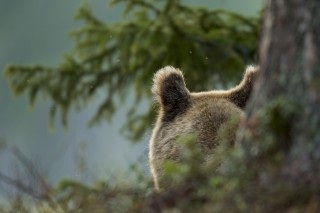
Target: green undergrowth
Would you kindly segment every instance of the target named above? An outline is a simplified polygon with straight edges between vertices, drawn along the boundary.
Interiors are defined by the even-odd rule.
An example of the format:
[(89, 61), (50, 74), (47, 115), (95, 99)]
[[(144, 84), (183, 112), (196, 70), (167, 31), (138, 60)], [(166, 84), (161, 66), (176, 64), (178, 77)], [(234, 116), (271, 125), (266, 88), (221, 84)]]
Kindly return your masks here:
[[(251, 119), (244, 121), (248, 127), (242, 131), (244, 140), (238, 140), (233, 144), (222, 142), (216, 149), (212, 158), (205, 159), (196, 143), (193, 135), (179, 138), (177, 142), (181, 147), (182, 160), (178, 163), (167, 161), (164, 165), (166, 174), (175, 184), (167, 190), (160, 192), (155, 192), (151, 178), (135, 165), (131, 171), (136, 177), (134, 181), (124, 183), (120, 182), (116, 184), (107, 181), (99, 182), (90, 186), (73, 180), (62, 180), (48, 195), (49, 199), (25, 204), (22, 199), (12, 200), (11, 205), (6, 209), (1, 209), (1, 212), (136, 212), (282, 212), (317, 212), (319, 208), (319, 182), (312, 170), (302, 174), (298, 167), (307, 166), (308, 161), (296, 161), (293, 168), (290, 161), (296, 156), (303, 156), (318, 151), (303, 148), (297, 143), (286, 143), (292, 140), (287, 137), (292, 129), (290, 123), (299, 113), (296, 102), (283, 97), (272, 102), (262, 109)], [(259, 143), (252, 143), (257, 137), (259, 138)], [(231, 121), (230, 126), (236, 122)], [(224, 130), (220, 130), (223, 135)]]

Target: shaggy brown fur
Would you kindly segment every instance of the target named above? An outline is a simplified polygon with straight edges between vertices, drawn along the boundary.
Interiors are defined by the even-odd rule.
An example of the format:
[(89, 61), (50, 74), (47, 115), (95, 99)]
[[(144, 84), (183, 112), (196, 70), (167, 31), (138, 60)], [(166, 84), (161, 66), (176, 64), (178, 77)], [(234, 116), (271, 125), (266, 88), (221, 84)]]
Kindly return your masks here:
[[(243, 110), (249, 98), (257, 72), (257, 68), (250, 66), (247, 68), (242, 82), (237, 86), (229, 90), (221, 91), (211, 91), (195, 93), (190, 93), (186, 87), (182, 72), (180, 70), (170, 66), (166, 66), (158, 71), (154, 76), (154, 84), (152, 90), (160, 104), (160, 109), (157, 121), (150, 142), (149, 162), (155, 185), (156, 190), (165, 189), (171, 185), (163, 176), (163, 170), (162, 165), (165, 160), (179, 161), (181, 157), (179, 153), (179, 148), (176, 141), (179, 136), (190, 134), (195, 134), (200, 147), (204, 155), (208, 155), (213, 148), (219, 144), (220, 140), (218, 135), (219, 129), (223, 128), (232, 118), (243, 116)], [(234, 127), (227, 137), (230, 142), (234, 142), (236, 129)]]

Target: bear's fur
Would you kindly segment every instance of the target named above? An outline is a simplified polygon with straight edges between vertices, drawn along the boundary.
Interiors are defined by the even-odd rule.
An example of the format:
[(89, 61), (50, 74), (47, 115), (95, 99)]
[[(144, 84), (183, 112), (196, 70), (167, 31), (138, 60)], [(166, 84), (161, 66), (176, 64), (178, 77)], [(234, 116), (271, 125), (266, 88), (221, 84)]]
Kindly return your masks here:
[[(163, 170), (162, 165), (165, 160), (172, 160), (178, 162), (182, 159), (179, 152), (179, 148), (176, 142), (178, 137), (189, 134), (195, 134), (200, 148), (204, 155), (208, 155), (213, 148), (219, 144), (220, 140), (218, 135), (219, 129), (223, 128), (233, 117), (241, 117), (245, 106), (252, 90), (254, 80), (257, 74), (257, 68), (252, 66), (247, 68), (242, 81), (239, 85), (231, 89), (223, 91), (217, 90), (195, 93), (189, 92), (186, 87), (183, 75), (180, 70), (170, 66), (167, 66), (157, 71), (153, 79), (154, 83), (152, 91), (160, 105), (160, 108), (157, 121), (152, 134), (150, 141), (149, 161), (151, 170), (157, 190), (169, 188), (170, 184), (163, 176)], [(227, 139), (232, 143), (235, 139), (236, 127), (228, 134)]]

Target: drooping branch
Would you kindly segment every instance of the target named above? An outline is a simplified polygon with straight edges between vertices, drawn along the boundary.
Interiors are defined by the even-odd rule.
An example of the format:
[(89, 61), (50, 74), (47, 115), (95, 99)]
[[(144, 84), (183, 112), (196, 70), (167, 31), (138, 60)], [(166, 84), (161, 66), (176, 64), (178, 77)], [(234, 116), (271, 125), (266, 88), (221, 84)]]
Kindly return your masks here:
[[(36, 182), (37, 185), (38, 186), (33, 188), (38, 188), (41, 190), (41, 194), (46, 195), (50, 194), (52, 190), (52, 188), (48, 182), (45, 179), (38, 171), (31, 161), (16, 147), (13, 147), (12, 150), (13, 155), (15, 156), (24, 167), (29, 174), (30, 174), (32, 179)], [(32, 188), (30, 187), (24, 187), (27, 188)]]
[(49, 201), (51, 200), (50, 196), (46, 193), (41, 193), (33, 189), (35, 188), (27, 185), (20, 180), (12, 178), (0, 172), (0, 181), (1, 181), (17, 189), (17, 190), (27, 194), (36, 199), (44, 201)]
[[(11, 151), (14, 156), (16, 157), (19, 162), (24, 168), (26, 172), (26, 173), (23, 178), (13, 178), (1, 172), (0, 173), (0, 181), (1, 181), (7, 184), (21, 192), (25, 193), (35, 199), (43, 201), (51, 202), (52, 198), (51, 195), (52, 191), (52, 187), (38, 171), (34, 164), (16, 147), (12, 147)], [(27, 173), (30, 175), (28, 180), (27, 176)], [(32, 182), (28, 184), (28, 181)]]
[[(132, 14), (131, 18), (112, 24), (107, 24), (93, 15), (86, 3), (79, 9), (76, 19), (84, 21), (85, 26), (70, 33), (74, 41), (74, 48), (64, 59), (59, 66), (53, 68), (42, 66), (9, 66), (6, 70), (6, 76), (13, 91), (16, 95), (28, 94), (31, 106), (40, 97), (48, 98), (52, 103), (50, 114), (52, 122), (57, 112), (61, 113), (61, 122), (67, 126), (67, 116), (71, 109), (82, 110), (98, 96), (104, 95), (103, 100), (89, 124), (94, 124), (104, 119), (110, 119), (116, 110), (119, 97), (125, 97), (133, 87), (137, 103), (144, 98), (150, 99), (149, 83), (155, 71), (166, 65), (173, 65), (184, 70), (191, 90), (197, 91), (212, 88), (212, 83), (226, 85), (236, 81), (240, 78), (245, 65), (254, 61), (256, 46), (256, 40), (259, 28), (259, 19), (246, 17), (230, 12), (219, 10), (213, 11), (202, 8), (195, 8), (184, 5), (179, 1), (167, 0), (163, 2), (148, 0), (114, 0), (112, 4), (124, 3)], [(141, 118), (139, 127), (127, 125), (127, 134), (130, 138), (141, 139), (144, 130), (151, 126), (152, 119), (142, 119), (151, 113), (146, 113), (139, 116), (131, 116), (132, 119)], [(128, 124), (133, 124), (133, 120), (128, 120)]]

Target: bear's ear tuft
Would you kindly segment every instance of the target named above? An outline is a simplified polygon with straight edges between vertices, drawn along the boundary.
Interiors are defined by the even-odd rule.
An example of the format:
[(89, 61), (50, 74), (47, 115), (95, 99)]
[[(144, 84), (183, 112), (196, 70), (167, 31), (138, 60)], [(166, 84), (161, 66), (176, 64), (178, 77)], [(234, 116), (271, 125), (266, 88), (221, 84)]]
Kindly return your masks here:
[(155, 95), (162, 109), (164, 110), (165, 116), (167, 116), (168, 120), (172, 119), (178, 114), (185, 111), (185, 110), (189, 104), (190, 95), (188, 90), (186, 87), (182, 72), (178, 69), (171, 66), (166, 66), (156, 72), (153, 79), (154, 85), (153, 83), (152, 91)]

